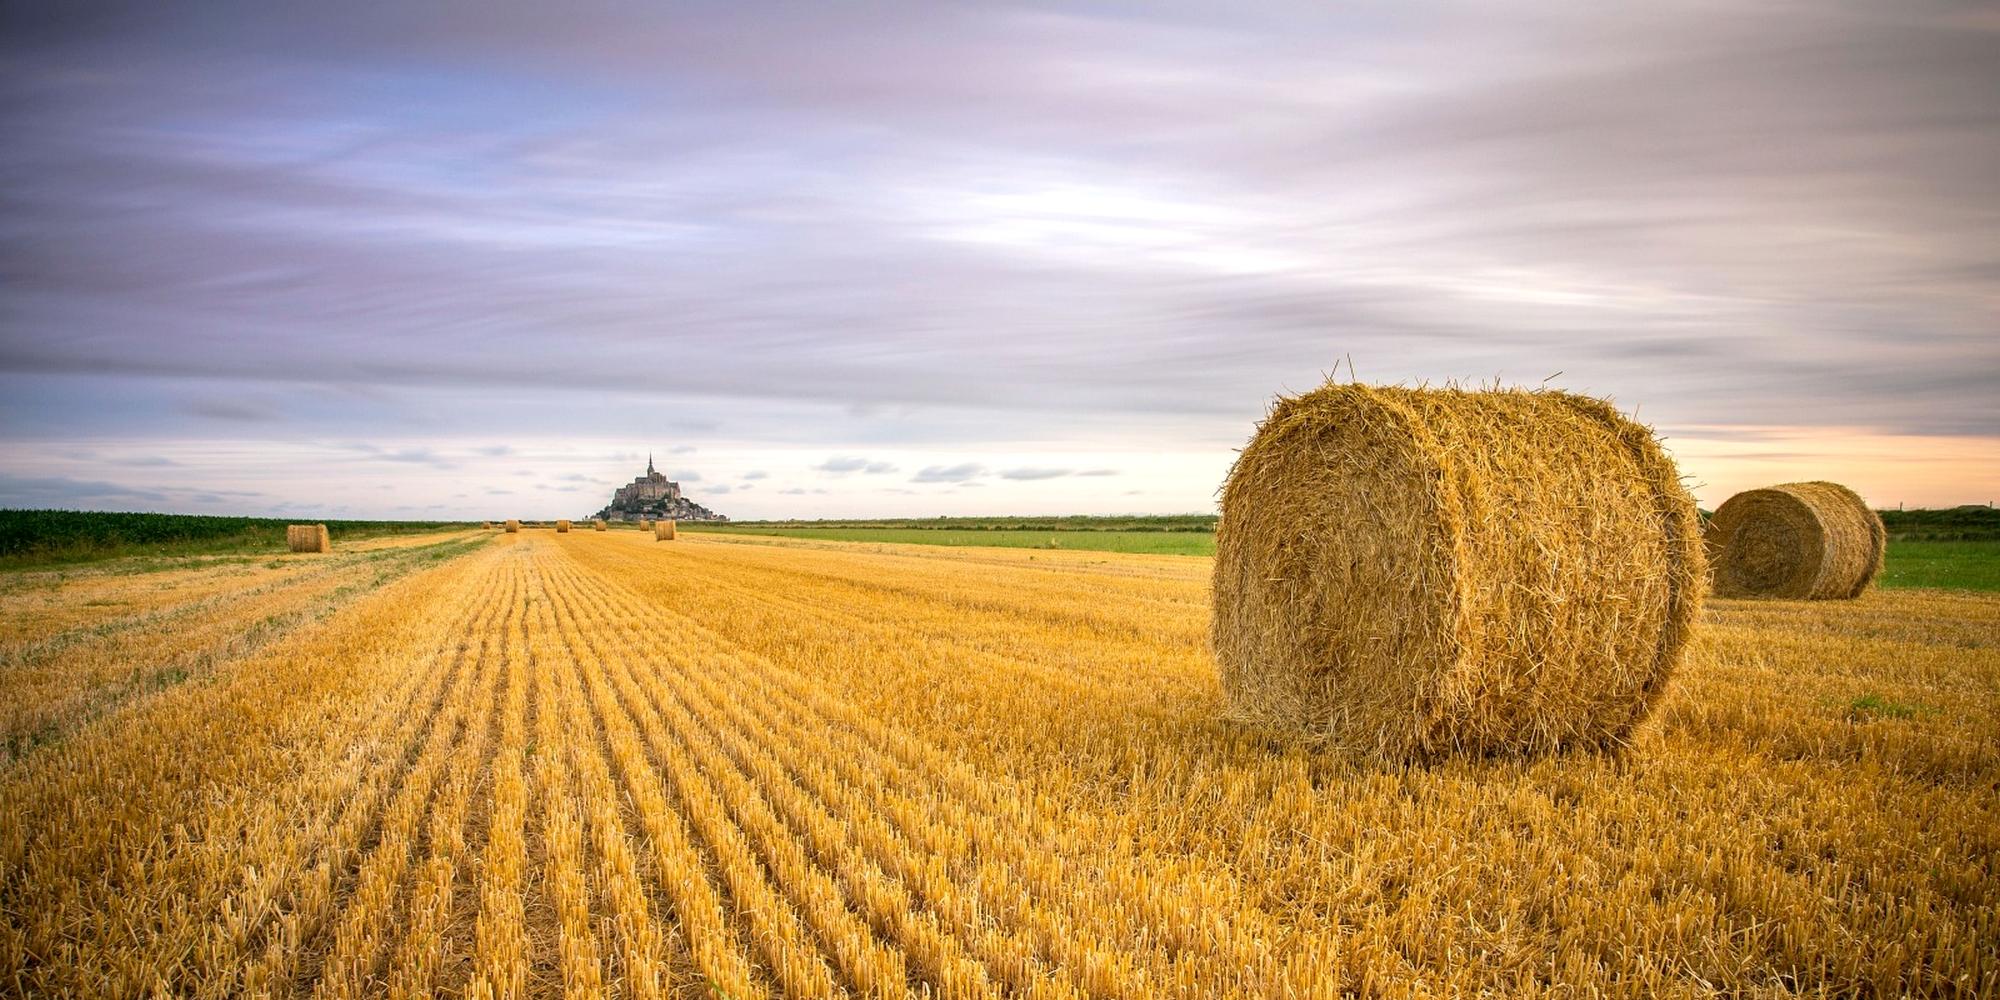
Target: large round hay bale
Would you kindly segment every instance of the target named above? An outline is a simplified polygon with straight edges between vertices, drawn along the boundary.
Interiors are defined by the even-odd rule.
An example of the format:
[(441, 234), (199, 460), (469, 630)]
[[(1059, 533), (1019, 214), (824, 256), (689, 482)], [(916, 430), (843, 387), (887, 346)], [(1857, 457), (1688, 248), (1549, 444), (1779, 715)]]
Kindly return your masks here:
[(294, 524), (287, 527), (287, 541), (289, 551), (295, 553), (326, 553), (331, 551), (330, 534), (325, 524)]
[(559, 533), (567, 533), (571, 530), (572, 522), (567, 519), (557, 519), (555, 529)]
[(593, 530), (602, 532), (608, 530), (607, 522), (603, 519), (593, 519)]
[(1450, 753), (1531, 753), (1622, 744), (1653, 707), (1681, 656), (1702, 600), (1703, 550), (1695, 506), (1651, 432), (1602, 401), (1551, 391), (1419, 389), (1330, 384), (1305, 395), (1280, 400), (1236, 461), (1225, 486), (1213, 579), (1212, 641), (1230, 711), (1240, 720), (1331, 747), (1385, 759), (1424, 759)]
[(522, 525), (518, 519), (509, 519), (505, 521), (504, 530), (507, 533), (516, 533), (520, 532)]
[(1881, 518), (1858, 494), (1839, 484), (1819, 481), (1777, 485), (1736, 494), (1715, 511), (1707, 528), (1707, 547), (1717, 596), (1801, 599), (1849, 599), (1861, 595), (1881, 572), (1887, 537)]
[(654, 526), (654, 536), (656, 541), (665, 540), (674, 540), (676, 536), (676, 522), (670, 519), (657, 521)]

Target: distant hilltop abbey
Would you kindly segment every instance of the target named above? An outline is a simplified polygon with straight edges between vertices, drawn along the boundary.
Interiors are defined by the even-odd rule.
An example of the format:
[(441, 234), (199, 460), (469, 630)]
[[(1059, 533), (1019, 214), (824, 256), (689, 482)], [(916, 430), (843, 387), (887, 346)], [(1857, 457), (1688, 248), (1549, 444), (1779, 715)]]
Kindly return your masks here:
[(671, 519), (675, 520), (726, 521), (727, 518), (685, 498), (678, 483), (669, 480), (655, 469), (650, 453), (645, 474), (616, 489), (610, 504), (595, 514), (595, 518), (611, 521), (629, 521)]

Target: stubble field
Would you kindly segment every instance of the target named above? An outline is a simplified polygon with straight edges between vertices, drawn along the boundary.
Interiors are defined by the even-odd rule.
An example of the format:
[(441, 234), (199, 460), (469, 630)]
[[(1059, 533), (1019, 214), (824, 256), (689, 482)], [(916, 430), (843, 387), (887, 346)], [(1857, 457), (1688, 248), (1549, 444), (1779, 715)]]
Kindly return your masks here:
[(364, 552), (16, 573), (0, 581), (0, 682), (8, 747), (0, 780), (0, 992), (83, 996), (1058, 997), (1994, 995), (2000, 971), (2000, 596), (1912, 590), (1819, 605), (1711, 601), (1700, 640), (1655, 720), (1626, 754), (1386, 769), (1280, 746), (1224, 723), (1207, 646), (1206, 558), (877, 546), (693, 534), (665, 544), (629, 531), (403, 538)]

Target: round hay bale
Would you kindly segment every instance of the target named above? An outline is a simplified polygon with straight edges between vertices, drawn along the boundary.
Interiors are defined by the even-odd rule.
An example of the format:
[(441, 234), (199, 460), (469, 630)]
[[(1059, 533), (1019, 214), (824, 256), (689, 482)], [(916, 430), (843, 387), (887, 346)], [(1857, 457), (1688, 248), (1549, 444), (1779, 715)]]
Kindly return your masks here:
[(504, 529), (506, 533), (516, 533), (520, 532), (522, 525), (518, 519), (510, 519), (505, 522)]
[(1850, 599), (1862, 595), (1880, 572), (1886, 547), (1886, 532), (1880, 517), (1857, 493), (1836, 483), (1816, 481), (1780, 485), (1738, 493), (1715, 510), (1707, 529), (1707, 544), (1716, 596), (1797, 599)]
[(289, 551), (295, 553), (326, 553), (331, 551), (330, 534), (325, 524), (294, 524), (287, 527), (287, 542)]
[(593, 530), (602, 532), (608, 530), (607, 522), (603, 519), (593, 519)]
[(560, 519), (556, 521), (555, 530), (559, 533), (567, 533), (571, 530), (572, 522), (567, 519)]
[(1550, 391), (1432, 389), (1330, 384), (1300, 397), (1280, 399), (1235, 463), (1225, 484), (1214, 568), (1212, 642), (1232, 715), (1245, 722), (1343, 751), (1385, 759), (1426, 759), (1452, 753), (1523, 754), (1621, 745), (1647, 716), (1681, 657), (1702, 600), (1703, 550), (1695, 506), (1651, 432), (1599, 400)]
[(667, 540), (674, 540), (676, 536), (676, 521), (668, 519), (654, 523), (654, 536), (656, 541)]

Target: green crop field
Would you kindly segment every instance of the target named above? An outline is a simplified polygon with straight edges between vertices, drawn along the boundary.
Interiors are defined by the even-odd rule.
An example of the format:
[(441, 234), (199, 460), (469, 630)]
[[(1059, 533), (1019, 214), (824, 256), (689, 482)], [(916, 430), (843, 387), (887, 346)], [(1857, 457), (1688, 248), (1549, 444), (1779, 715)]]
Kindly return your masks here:
[(290, 523), (325, 523), (337, 541), (475, 527), (477, 522), (373, 521), (239, 517), (172, 514), (0, 509), (0, 569), (48, 566), (131, 556), (248, 555), (285, 551), (285, 528)]
[(2000, 591), (2000, 540), (1954, 541), (1910, 541), (1892, 540), (1889, 545), (1884, 571), (1878, 579), (1880, 586), (1887, 588), (1935, 588), (1992, 591)]

